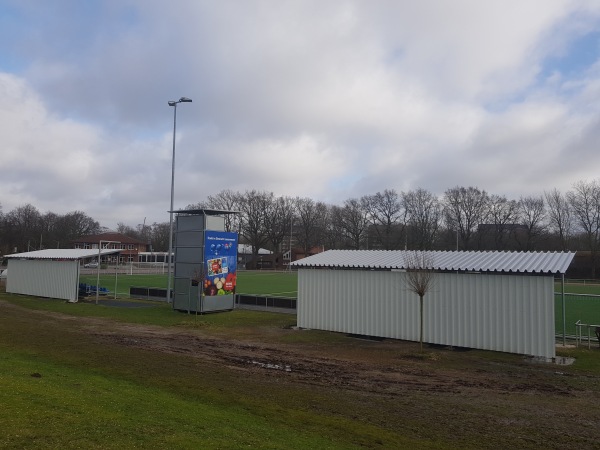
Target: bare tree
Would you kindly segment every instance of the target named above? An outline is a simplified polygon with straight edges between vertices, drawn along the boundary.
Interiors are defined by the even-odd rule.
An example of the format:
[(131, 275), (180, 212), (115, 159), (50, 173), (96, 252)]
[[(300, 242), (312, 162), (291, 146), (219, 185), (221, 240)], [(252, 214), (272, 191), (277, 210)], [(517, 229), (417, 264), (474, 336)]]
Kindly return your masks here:
[(38, 249), (42, 230), (42, 217), (37, 208), (30, 204), (26, 204), (18, 207), (10, 211), (4, 218), (5, 238), (9, 251), (12, 252), (16, 248), (18, 252), (23, 252)]
[(170, 226), (169, 222), (156, 223), (156, 222), (152, 224), (151, 231), (151, 250), (161, 252), (167, 252), (169, 247), (170, 230)]
[[(206, 200), (193, 204), (187, 205), (185, 209), (210, 209), (230, 211), (240, 211), (240, 200), (242, 196), (240, 193), (225, 189), (214, 195), (209, 195)], [(239, 231), (240, 219), (238, 214), (224, 214), (225, 224), (225, 231), (231, 232), (235, 232)]]
[(139, 234), (139, 230), (135, 228), (125, 224), (121, 222), (118, 222), (116, 231), (121, 234), (135, 239), (141, 239), (140, 235)]
[(273, 193), (261, 191), (252, 190), (246, 192), (239, 197), (239, 205), (241, 213), (240, 220), (240, 233), (246, 240), (252, 249), (253, 259), (257, 259), (260, 248), (264, 247), (268, 241), (268, 232), (266, 226), (266, 213), (270, 205), (273, 201)]
[(424, 306), (424, 297), (432, 288), (434, 284), (434, 276), (435, 274), (433, 264), (434, 263), (432, 253), (424, 251), (406, 251), (404, 254), (404, 263), (406, 271), (405, 281), (409, 290), (419, 296), (420, 308), (420, 329), (419, 339), (421, 352), (423, 349), (423, 327), (424, 316), (423, 312)]
[(365, 239), (369, 223), (364, 205), (361, 201), (355, 198), (345, 200), (343, 207), (331, 206), (331, 219), (334, 233), (343, 237), (344, 241), (344, 247), (352, 249), (360, 249)]
[(474, 187), (470, 187), (466, 188), (457, 186), (446, 191), (444, 195), (444, 208), (446, 224), (449, 229), (457, 231), (460, 235), (463, 250), (473, 248), (472, 240), (480, 224), (486, 223), (489, 212), (489, 198), (487, 192)]
[(591, 258), (591, 275), (594, 279), (596, 266), (598, 249), (600, 241), (600, 186), (597, 180), (592, 181), (579, 181), (573, 185), (573, 191), (567, 192), (567, 197), (577, 223), (584, 233)]
[(294, 202), (292, 198), (288, 197), (279, 197), (273, 199), (267, 206), (265, 217), (265, 221), (267, 237), (274, 251), (278, 252), (282, 251), (282, 245), (285, 239), (291, 232), (291, 225), (294, 214)]
[(401, 248), (404, 242), (403, 235), (405, 227), (405, 214), (398, 194), (394, 189), (390, 190), (386, 189), (373, 195), (368, 195), (361, 198), (362, 206), (365, 209), (375, 235), (376, 243), (369, 243), (370, 248), (378, 246), (383, 249), (389, 250)]
[(494, 250), (505, 250), (508, 246), (508, 240), (518, 221), (519, 213), (519, 203), (514, 200), (509, 200), (504, 196), (494, 195), (489, 196), (489, 216), (490, 226), (487, 230), (492, 234), (493, 246)]
[(560, 246), (563, 251), (567, 251), (569, 241), (571, 237), (573, 221), (571, 207), (569, 203), (568, 198), (555, 188), (551, 192), (544, 192), (548, 210), (548, 218), (550, 226), (552, 227), (557, 234), (560, 242)]
[(402, 193), (402, 202), (407, 218), (407, 224), (410, 228), (408, 232), (410, 235), (410, 241), (417, 249), (424, 250), (433, 248), (439, 229), (442, 216), (442, 209), (440, 203), (437, 198), (432, 193), (421, 188), (406, 193)]
[(295, 198), (295, 205), (297, 216), (294, 222), (294, 234), (298, 243), (307, 255), (312, 248), (319, 245), (323, 245), (323, 241), (327, 227), (328, 211), (327, 206), (321, 202), (315, 202), (309, 198)]
[(543, 196), (529, 196), (520, 198), (519, 205), (520, 221), (524, 228), (524, 239), (518, 239), (523, 249), (529, 251), (535, 249), (538, 240), (545, 230), (545, 225), (544, 221), (546, 216), (544, 199)]
[[(209, 207), (215, 209), (231, 211), (240, 211), (240, 200), (241, 196), (239, 193), (229, 190), (224, 190), (213, 196), (208, 196), (207, 202)], [(235, 232), (239, 231), (240, 223), (240, 218), (239, 214), (227, 214), (225, 217), (225, 231), (231, 232)]]

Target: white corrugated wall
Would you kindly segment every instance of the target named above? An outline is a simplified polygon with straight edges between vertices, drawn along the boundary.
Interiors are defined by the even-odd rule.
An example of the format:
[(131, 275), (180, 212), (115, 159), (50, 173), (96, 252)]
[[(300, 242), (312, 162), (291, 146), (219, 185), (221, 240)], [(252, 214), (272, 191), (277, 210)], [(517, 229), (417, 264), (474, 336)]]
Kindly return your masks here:
[[(553, 276), (447, 273), (435, 274), (433, 288), (424, 297), (424, 341), (429, 343), (485, 349), (551, 358), (555, 356), (555, 337)], [(356, 270), (300, 269), (298, 285), (298, 327), (419, 341), (419, 297), (407, 288), (403, 272)]]
[(78, 298), (78, 286), (79, 270), (78, 261), (74, 260), (63, 261), (41, 260), (29, 260), (9, 259), (8, 263), (9, 273), (7, 280), (6, 292), (36, 296), (63, 299), (73, 302), (76, 302)]

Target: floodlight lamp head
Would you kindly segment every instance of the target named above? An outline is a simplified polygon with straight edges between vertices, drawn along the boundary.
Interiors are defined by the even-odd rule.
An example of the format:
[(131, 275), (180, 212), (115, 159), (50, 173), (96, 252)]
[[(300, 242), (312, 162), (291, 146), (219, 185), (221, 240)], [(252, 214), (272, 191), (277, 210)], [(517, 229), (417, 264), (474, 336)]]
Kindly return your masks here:
[(179, 100), (179, 102), (191, 102), (193, 101), (189, 98), (185, 97), (181, 97)]
[(173, 101), (169, 101), (168, 104), (170, 106), (176, 106), (177, 102)]

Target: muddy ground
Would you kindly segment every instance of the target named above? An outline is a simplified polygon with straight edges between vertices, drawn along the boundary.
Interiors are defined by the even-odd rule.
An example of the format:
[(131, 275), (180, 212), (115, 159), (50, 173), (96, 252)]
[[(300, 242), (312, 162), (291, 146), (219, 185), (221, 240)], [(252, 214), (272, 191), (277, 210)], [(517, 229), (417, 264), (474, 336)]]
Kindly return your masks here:
[[(527, 357), (490, 352), (427, 346), (420, 352), (418, 343), (393, 340), (374, 341), (344, 336), (333, 340), (297, 339), (301, 334), (317, 332), (290, 328), (275, 328), (244, 331), (228, 337), (226, 332), (199, 327), (162, 327), (121, 323), (107, 319), (77, 317), (55, 313), (30, 311), (46, 321), (53, 321), (84, 334), (95, 343), (153, 352), (178, 355), (237, 372), (242, 376), (266, 379), (279, 385), (300, 386), (364, 395), (366, 400), (390, 409), (386, 412), (391, 422), (400, 423), (408, 418), (421, 421), (423, 427), (441, 426), (456, 429), (467, 440), (481, 432), (483, 447), (493, 447), (495, 439), (521, 447), (570, 448), (574, 441), (589, 448), (600, 448), (600, 428), (596, 412), (600, 404), (600, 373), (579, 370), (576, 362), (573, 366), (539, 363)], [(0, 311), (20, 307), (2, 301)], [(389, 407), (396, 400), (402, 403), (404, 410)], [(422, 431), (412, 430), (417, 437)], [(599, 351), (591, 355), (600, 358)]]

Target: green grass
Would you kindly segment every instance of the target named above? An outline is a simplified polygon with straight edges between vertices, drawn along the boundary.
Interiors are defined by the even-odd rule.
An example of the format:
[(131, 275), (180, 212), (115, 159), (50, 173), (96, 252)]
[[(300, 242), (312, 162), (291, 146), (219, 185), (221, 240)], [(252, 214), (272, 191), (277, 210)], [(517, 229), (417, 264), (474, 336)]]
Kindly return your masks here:
[(358, 448), (363, 443), (378, 440), (390, 446), (410, 443), (391, 431), (326, 412), (312, 411), (307, 402), (319, 402), (318, 397), (302, 388), (284, 390), (266, 379), (259, 380), (249, 375), (240, 381), (237, 373), (209, 364), (200, 364), (186, 357), (132, 349), (108, 343), (99, 344), (84, 334), (62, 329), (50, 320), (41, 321), (20, 315), (0, 318), (0, 378), (2, 385), (0, 392), (0, 448), (7, 448), (254, 448)]
[(196, 326), (206, 327), (214, 329), (233, 330), (245, 327), (260, 327), (266, 324), (271, 326), (288, 327), (296, 324), (295, 315), (283, 314), (265, 313), (246, 310), (236, 310), (223, 314), (212, 314), (202, 315), (200, 319), (193, 314), (189, 315), (173, 310), (171, 305), (163, 302), (136, 300), (127, 300), (141, 306), (136, 308), (107, 306), (101, 297), (97, 306), (94, 299), (75, 303), (71, 303), (56, 299), (50, 299), (3, 293), (0, 298), (29, 309), (56, 312), (82, 317), (96, 317), (112, 319), (122, 322), (156, 325), (168, 327), (179, 326), (183, 327)]
[[(565, 280), (565, 307), (566, 335), (575, 335), (577, 330), (575, 324), (578, 320), (585, 324), (596, 325), (600, 325), (600, 284), (594, 281), (586, 280), (581, 280), (573, 281)], [(562, 294), (560, 294), (562, 289), (561, 282), (555, 283), (555, 328), (557, 334), (563, 334), (563, 315)], [(581, 331), (587, 336), (587, 328)], [(572, 294), (583, 294), (583, 296)], [(591, 295), (587, 298), (585, 295)]]
[[(576, 335), (576, 329), (575, 323), (578, 321), (585, 324), (596, 325), (600, 325), (600, 297), (584, 297), (573, 295), (565, 294), (566, 330), (567, 335)], [(560, 294), (555, 294), (555, 328), (557, 334), (562, 334), (563, 326), (563, 320), (562, 297)], [(587, 337), (587, 328), (583, 332)], [(592, 329), (592, 337), (594, 335)]]
[[(590, 448), (595, 441), (593, 415), (584, 420), (600, 399), (600, 354), (597, 350), (577, 349), (560, 350), (560, 354), (577, 358), (575, 366), (559, 367), (523, 363), (520, 356), (495, 352), (430, 350), (425, 355), (399, 352), (393, 341), (378, 344), (352, 339), (338, 333), (286, 330), (296, 320), (288, 315), (237, 310), (232, 312), (192, 317), (171, 310), (163, 304), (141, 309), (113, 308), (86, 303), (75, 304), (0, 293), (0, 300), (28, 308), (8, 307), (0, 302), (0, 448), (255, 448), (264, 449), (341, 448), (540, 448), (568, 448), (576, 439), (580, 446)], [(407, 388), (387, 393), (302, 381), (263, 372), (246, 371), (186, 355), (130, 347), (126, 341), (111, 340), (111, 322), (96, 323), (97, 331), (68, 317), (73, 315), (104, 317), (120, 321), (161, 325), (165, 336), (185, 328), (198, 337), (214, 337), (256, 341), (268, 347), (275, 342), (291, 343), (309, 353), (321, 348), (316, 360), (326, 366), (328, 351), (337, 358), (349, 358), (360, 349), (394, 373), (412, 375), (399, 383)], [(483, 387), (469, 382), (469, 375), (486, 373)], [(430, 376), (440, 388), (430, 391), (420, 381)], [(302, 371), (309, 355), (297, 365)], [(540, 385), (540, 391), (529, 390), (532, 385)], [(526, 392), (506, 387), (513, 384)], [(44, 309), (42, 314), (29, 309)], [(341, 370), (341, 379), (349, 374)]]
[[(571, 282), (565, 279), (565, 293), (587, 294), (594, 295), (600, 295), (600, 282), (592, 282), (587, 280), (585, 284), (582, 282)], [(555, 282), (555, 292), (561, 292), (562, 288), (560, 282)]]
[[(297, 272), (243, 271), (239, 271), (237, 274), (237, 285), (236, 292), (243, 294), (266, 295), (297, 298)], [(129, 295), (129, 290), (130, 286), (145, 287), (167, 288), (168, 280), (166, 274), (132, 275), (126, 275), (120, 274), (115, 278), (114, 274), (100, 276), (100, 286), (109, 289), (111, 292), (110, 297), (115, 293), (115, 280), (117, 284), (116, 292), (118, 297), (124, 297)], [(96, 285), (97, 281), (97, 275), (80, 275), (80, 282), (89, 284)]]

